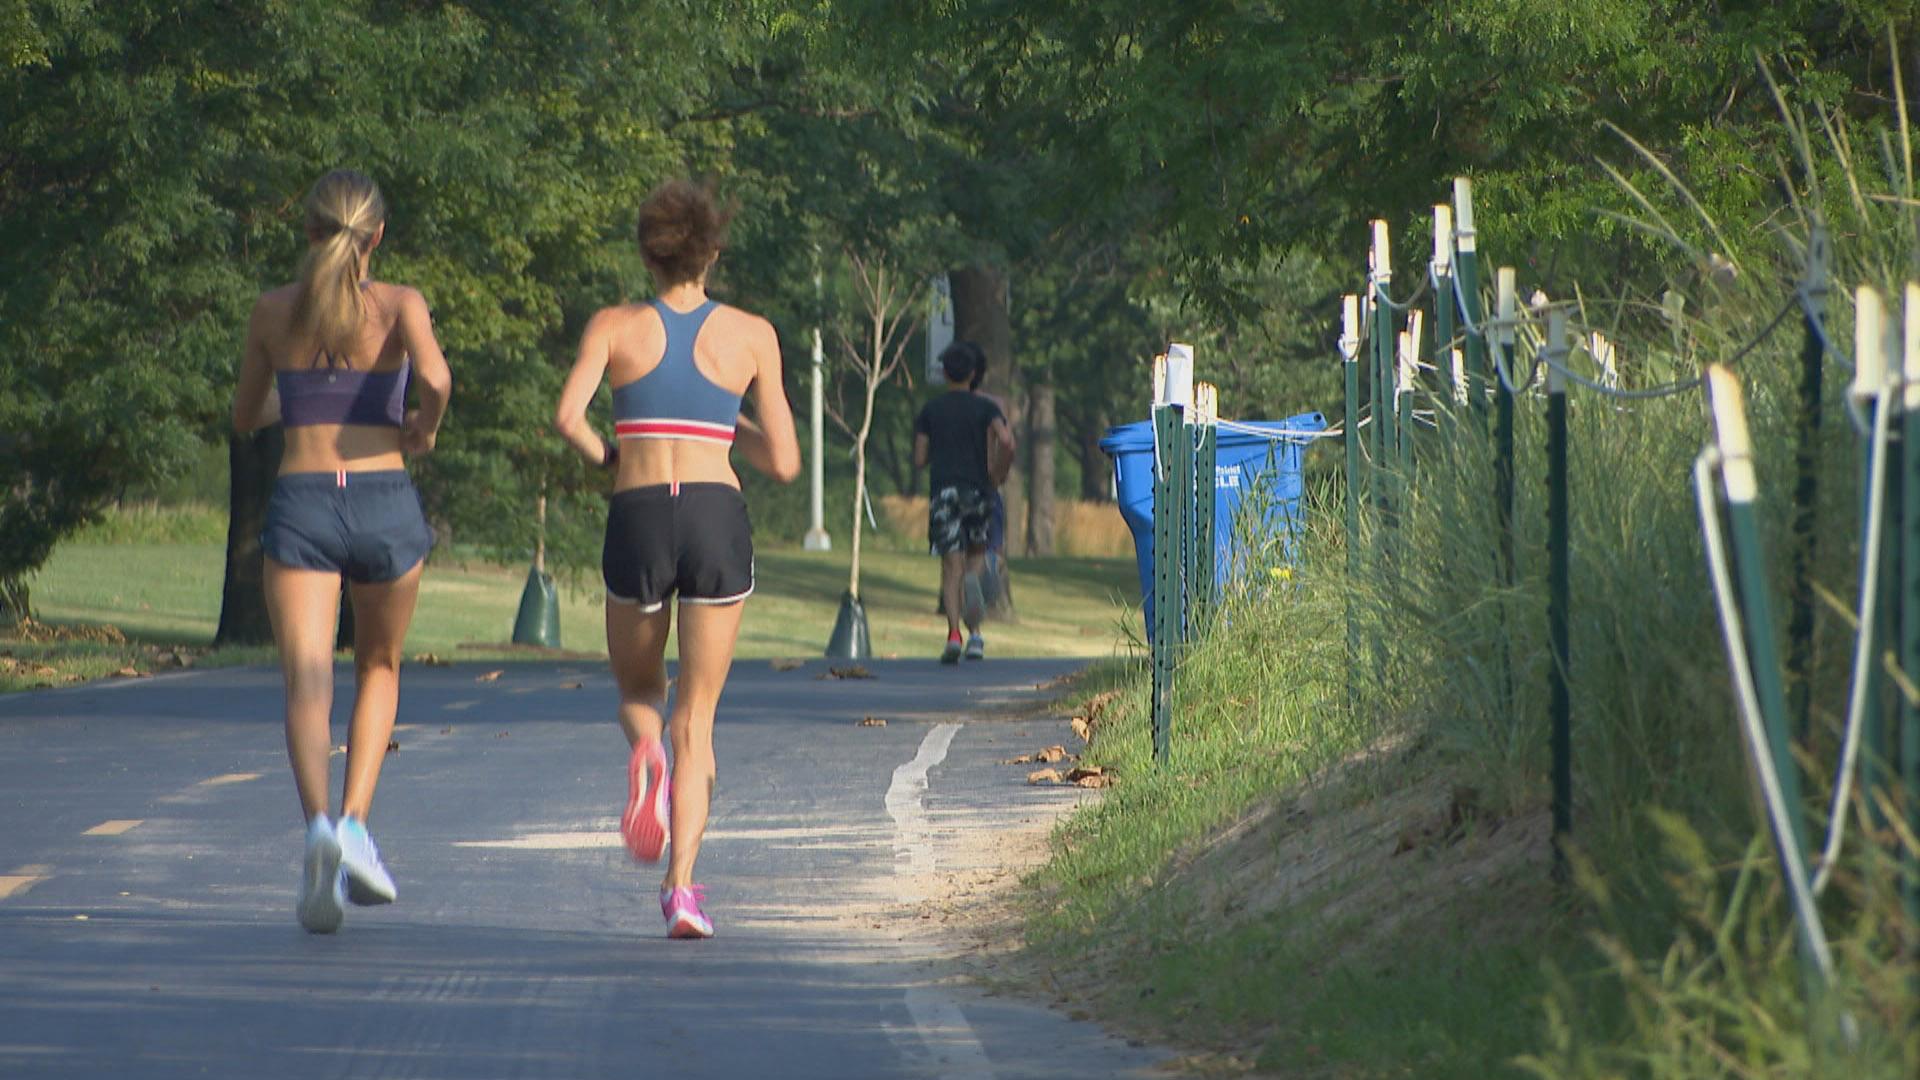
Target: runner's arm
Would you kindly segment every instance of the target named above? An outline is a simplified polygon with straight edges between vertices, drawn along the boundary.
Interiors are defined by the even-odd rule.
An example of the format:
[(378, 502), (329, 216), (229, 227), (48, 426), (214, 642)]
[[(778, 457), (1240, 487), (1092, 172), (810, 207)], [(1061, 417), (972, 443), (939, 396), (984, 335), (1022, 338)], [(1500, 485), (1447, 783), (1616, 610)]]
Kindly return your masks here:
[(450, 370), (433, 330), (430, 312), (423, 294), (409, 287), (402, 294), (399, 323), (405, 348), (412, 364), (414, 390), (418, 397), (419, 407), (406, 413), (403, 426), (403, 448), (410, 453), (426, 453), (433, 449), (439, 428), (450, 401), (452, 382)]
[(274, 385), (272, 365), (265, 346), (264, 305), (257, 302), (249, 320), (232, 408), (233, 425), (238, 433), (247, 434), (280, 421), (278, 396)]
[(785, 484), (799, 476), (801, 461), (794, 421), (784, 388), (781, 356), (777, 333), (771, 323), (756, 317), (748, 336), (748, 347), (755, 360), (755, 375), (749, 390), (754, 416), (750, 419), (743, 415), (736, 428), (736, 446), (751, 466)]
[(587, 420), (586, 411), (605, 374), (609, 359), (614, 317), (614, 309), (606, 309), (595, 315), (583, 332), (576, 360), (564, 384), (552, 421), (553, 430), (590, 464), (607, 465), (616, 445), (602, 438)]
[(997, 416), (989, 426), (987, 451), (989, 479), (997, 489), (1010, 473), (1014, 461), (1015, 442), (1010, 428), (1003, 416)]

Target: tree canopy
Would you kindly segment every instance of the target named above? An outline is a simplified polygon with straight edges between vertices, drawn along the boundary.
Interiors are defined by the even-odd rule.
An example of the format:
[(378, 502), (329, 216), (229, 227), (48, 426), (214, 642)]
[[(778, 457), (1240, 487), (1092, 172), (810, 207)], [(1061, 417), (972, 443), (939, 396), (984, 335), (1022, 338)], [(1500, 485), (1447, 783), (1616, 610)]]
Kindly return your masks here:
[[(1680, 3), (1675, 0), (1462, 0), (1424, 5), (1237, 0), (1185, 4), (766, 0), (717, 8), (677, 2), (419, 3), (319, 0), (74, 3), (14, 0), (0, 8), (0, 605), (24, 611), (26, 577), (64, 536), (121, 494), (167, 474), (223, 433), (231, 376), (250, 299), (293, 273), (304, 187), (329, 167), (357, 165), (383, 184), (393, 215), (375, 272), (424, 290), (455, 368), (458, 391), (439, 450), (419, 471), (433, 513), (461, 539), (503, 553), (532, 549), (535, 497), (549, 497), (550, 550), (562, 564), (590, 565), (600, 480), (571, 461), (544, 422), (586, 314), (649, 288), (632, 247), (633, 212), (647, 187), (674, 174), (711, 179), (741, 210), (715, 292), (773, 316), (799, 372), (814, 321), (856, 319), (842, 260), (825, 258), (825, 312), (812, 290), (817, 251), (872, 250), (913, 273), (991, 265), (1012, 295), (1011, 388), (1045, 395), (1073, 464), (1057, 480), (1064, 493), (1098, 493), (1091, 441), (1144, 406), (1144, 360), (1169, 336), (1199, 340), (1232, 415), (1279, 415), (1331, 404), (1333, 297), (1357, 278), (1369, 217), (1416, 237), (1452, 174), (1476, 177), (1484, 245), (1543, 282), (1601, 271), (1620, 283), (1656, 280), (1669, 256), (1604, 215), (1629, 203), (1602, 163), (1643, 178), (1649, 169), (1620, 131), (1687, 176), (1708, 211), (1749, 233), (1780, 207), (1786, 136), (1760, 65), (1767, 63), (1792, 100), (1864, 119), (1890, 112), (1895, 41), (1906, 42), (1920, 6), (1913, 0)], [(873, 447), (878, 478), (908, 486), (888, 410), (911, 412), (910, 385), (885, 389)], [(1403, 265), (1418, 267), (1424, 242), (1400, 243)]]

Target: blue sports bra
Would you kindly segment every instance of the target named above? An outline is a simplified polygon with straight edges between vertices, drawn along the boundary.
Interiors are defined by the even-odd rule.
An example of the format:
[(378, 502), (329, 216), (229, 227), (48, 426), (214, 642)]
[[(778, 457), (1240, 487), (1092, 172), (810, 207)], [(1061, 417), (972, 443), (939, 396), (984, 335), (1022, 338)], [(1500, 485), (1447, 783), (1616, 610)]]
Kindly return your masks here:
[(661, 318), (666, 340), (664, 353), (657, 366), (639, 378), (612, 389), (615, 428), (618, 438), (677, 438), (731, 444), (740, 407), (740, 396), (715, 384), (696, 368), (693, 345), (703, 324), (717, 304), (710, 299), (689, 312), (678, 313), (657, 299), (649, 302)]
[(394, 371), (381, 372), (336, 368), (317, 368), (309, 370), (276, 370), (275, 375), (284, 427), (336, 424), (401, 427), (404, 421), (406, 384), (411, 360), (404, 357), (401, 366)]

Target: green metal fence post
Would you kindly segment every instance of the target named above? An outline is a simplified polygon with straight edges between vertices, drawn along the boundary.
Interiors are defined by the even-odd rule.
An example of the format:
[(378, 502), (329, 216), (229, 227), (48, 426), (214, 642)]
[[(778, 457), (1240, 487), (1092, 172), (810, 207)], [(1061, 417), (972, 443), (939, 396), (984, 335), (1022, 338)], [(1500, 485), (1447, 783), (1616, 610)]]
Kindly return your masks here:
[(1810, 732), (1813, 607), (1812, 573), (1816, 555), (1817, 470), (1821, 417), (1824, 349), (1818, 315), (1828, 289), (1829, 243), (1827, 229), (1817, 220), (1810, 229), (1805, 272), (1800, 286), (1810, 310), (1804, 312), (1792, 523), (1793, 546), (1791, 552), (1787, 673), (1791, 715), (1796, 732), (1804, 739)]
[(1217, 459), (1217, 390), (1209, 383), (1200, 383), (1195, 386), (1194, 421), (1190, 426), (1193, 434), (1193, 452), (1191, 460), (1192, 494), (1191, 522), (1192, 554), (1188, 569), (1188, 586), (1191, 598), (1190, 636), (1200, 637), (1209, 632), (1217, 597), (1217, 542), (1215, 524)]
[(1414, 482), (1414, 406), (1423, 318), (1422, 312), (1416, 309), (1409, 314), (1408, 330), (1400, 334), (1395, 383), (1396, 423), (1399, 450), (1395, 458), (1403, 489), (1410, 491)]
[[(1900, 538), (1901, 587), (1889, 616), (1900, 629), (1899, 664), (1909, 679), (1920, 673), (1920, 282), (1905, 285), (1901, 375), (1902, 466), (1900, 470), (1900, 514), (1897, 534)], [(1920, 829), (1920, 708), (1907, 694), (1899, 694), (1899, 768), (1904, 794), (1902, 802), (1909, 830)], [(1920, 926), (1920, 854), (1903, 847), (1903, 897), (1910, 922)]]
[[(1763, 753), (1776, 780), (1780, 814), (1768, 813), (1795, 915), (1797, 939), (1811, 997), (1823, 993), (1832, 959), (1812, 896), (1807, 857), (1807, 831), (1787, 715), (1780, 657), (1775, 638), (1761, 536), (1756, 509), (1758, 486), (1739, 382), (1723, 364), (1710, 365), (1706, 378), (1707, 399), (1714, 421), (1724, 499), (1724, 513), (1738, 609), (1745, 632), (1744, 648), (1760, 721), (1768, 746)], [(1773, 799), (1763, 790), (1762, 800), (1771, 806)]]
[[(1477, 248), (1470, 179), (1458, 176), (1454, 181), (1454, 245), (1457, 251), (1455, 285), (1462, 321), (1474, 327), (1483, 327)], [(1493, 344), (1486, 335), (1469, 333), (1465, 342), (1465, 361), (1470, 407), (1477, 421), (1484, 427), (1489, 379), (1497, 379), (1493, 372), (1490, 351)]]
[(1567, 877), (1565, 846), (1570, 837), (1572, 821), (1571, 744), (1570, 718), (1569, 547), (1568, 435), (1566, 381), (1560, 369), (1567, 357), (1566, 312), (1556, 307), (1549, 312), (1547, 389), (1548, 533), (1548, 621), (1552, 660), (1549, 673), (1552, 765), (1552, 817), (1555, 879)]
[(1398, 457), (1396, 424), (1395, 357), (1396, 336), (1392, 328), (1393, 313), (1389, 300), (1391, 269), (1388, 224), (1382, 220), (1372, 222), (1373, 238), (1370, 253), (1370, 288), (1373, 299), (1372, 353), (1374, 382), (1372, 417), (1375, 451), (1374, 460), (1376, 495), (1391, 524), (1392, 488), (1392, 464)]
[[(1453, 272), (1453, 221), (1451, 208), (1443, 203), (1432, 206), (1434, 223), (1433, 250), (1431, 269), (1434, 291), (1434, 346), (1432, 352), (1432, 362), (1437, 372), (1441, 373), (1438, 381), (1451, 389), (1445, 400), (1452, 402), (1460, 389), (1453, 384), (1454, 375), (1451, 361), (1454, 354), (1455, 318), (1456, 301), (1454, 295)], [(1451, 409), (1435, 408), (1435, 418), (1437, 427), (1451, 413)]]
[(1788, 810), (1789, 837), (1797, 857), (1804, 864), (1808, 851), (1799, 776), (1787, 714), (1780, 654), (1776, 642), (1769, 583), (1766, 576), (1761, 531), (1755, 505), (1758, 487), (1738, 384), (1724, 368), (1711, 369), (1725, 378), (1712, 384), (1710, 396), (1721, 454), (1731, 545), (1755, 688), (1771, 751), (1774, 769)]
[(1181, 448), (1186, 441), (1181, 407), (1162, 403), (1153, 409), (1155, 446), (1154, 523), (1154, 613), (1151, 646), (1152, 715), (1151, 720), (1154, 758), (1163, 763), (1168, 759), (1173, 683), (1184, 606), (1180, 552), (1184, 523), (1181, 519), (1184, 500), (1179, 497)]
[(1347, 294), (1342, 301), (1342, 333), (1339, 344), (1342, 360), (1345, 394), (1343, 441), (1345, 451), (1347, 567), (1349, 578), (1346, 590), (1345, 614), (1347, 639), (1346, 661), (1349, 714), (1357, 716), (1359, 633), (1353, 598), (1360, 568), (1361, 524), (1360, 508), (1363, 495), (1361, 483), (1359, 421), (1358, 417), (1360, 326), (1359, 297)]
[[(1499, 585), (1509, 593), (1517, 585), (1517, 562), (1515, 534), (1514, 394), (1497, 370), (1492, 374), (1495, 412), (1493, 477), (1496, 520), (1496, 559)], [(1516, 331), (1514, 322), (1517, 306), (1514, 268), (1501, 266), (1496, 273), (1496, 298), (1499, 323), (1490, 336), (1489, 347), (1496, 351), (1510, 378), (1514, 371)], [(1516, 707), (1510, 641), (1502, 634), (1499, 661), (1505, 716), (1511, 718)]]

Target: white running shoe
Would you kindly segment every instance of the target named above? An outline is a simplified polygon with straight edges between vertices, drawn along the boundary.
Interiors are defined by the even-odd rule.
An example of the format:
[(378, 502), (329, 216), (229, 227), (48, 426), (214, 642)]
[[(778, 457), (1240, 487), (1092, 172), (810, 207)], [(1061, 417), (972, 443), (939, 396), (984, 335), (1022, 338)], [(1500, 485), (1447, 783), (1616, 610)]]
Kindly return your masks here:
[(975, 633), (967, 641), (964, 651), (964, 657), (969, 660), (983, 660), (985, 647), (983, 635)]
[(397, 888), (381, 859), (376, 845), (359, 819), (343, 816), (335, 828), (335, 833), (341, 853), (340, 866), (345, 879), (347, 896), (356, 905), (368, 906), (393, 902), (397, 897)]
[(970, 626), (978, 626), (984, 621), (986, 602), (980, 575), (976, 574), (966, 574), (963, 578), (963, 621)]
[(302, 927), (313, 933), (332, 933), (340, 926), (344, 912), (343, 883), (340, 869), (342, 849), (334, 829), (325, 814), (310, 819), (306, 839), (302, 890), (297, 906), (297, 916)]

